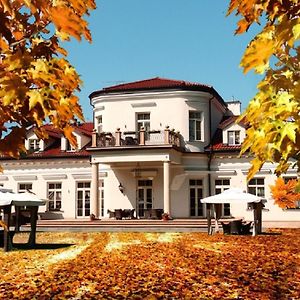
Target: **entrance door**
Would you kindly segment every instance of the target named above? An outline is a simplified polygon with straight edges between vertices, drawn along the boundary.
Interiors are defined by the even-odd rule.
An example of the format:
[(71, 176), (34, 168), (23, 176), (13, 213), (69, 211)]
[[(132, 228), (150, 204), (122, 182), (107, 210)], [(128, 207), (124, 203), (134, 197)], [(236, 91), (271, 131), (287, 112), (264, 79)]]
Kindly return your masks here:
[(203, 184), (202, 179), (192, 179), (189, 181), (190, 189), (190, 216), (193, 217), (204, 217), (204, 204), (201, 203), (201, 199), (203, 198)]
[(140, 217), (144, 217), (145, 215), (145, 209), (151, 209), (153, 204), (153, 199), (152, 184), (152, 180), (138, 180), (138, 189), (137, 193), (138, 199), (138, 216)]
[(77, 185), (77, 217), (88, 217), (90, 214), (90, 182), (78, 182)]

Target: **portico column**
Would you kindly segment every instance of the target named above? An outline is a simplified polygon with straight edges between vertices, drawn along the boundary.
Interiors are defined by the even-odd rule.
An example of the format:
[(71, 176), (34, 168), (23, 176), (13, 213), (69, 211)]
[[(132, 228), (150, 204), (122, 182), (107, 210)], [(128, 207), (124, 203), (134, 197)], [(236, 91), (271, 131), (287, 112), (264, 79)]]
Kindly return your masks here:
[(163, 173), (164, 182), (163, 180), (164, 188), (164, 212), (169, 214), (171, 213), (170, 204), (170, 162), (168, 161), (164, 161), (163, 164), (163, 169), (164, 175)]
[(95, 215), (96, 218), (98, 218), (99, 214), (99, 206), (98, 208), (99, 201), (98, 197), (99, 193), (99, 164), (97, 163), (92, 163), (92, 173), (91, 192), (91, 208), (90, 213)]

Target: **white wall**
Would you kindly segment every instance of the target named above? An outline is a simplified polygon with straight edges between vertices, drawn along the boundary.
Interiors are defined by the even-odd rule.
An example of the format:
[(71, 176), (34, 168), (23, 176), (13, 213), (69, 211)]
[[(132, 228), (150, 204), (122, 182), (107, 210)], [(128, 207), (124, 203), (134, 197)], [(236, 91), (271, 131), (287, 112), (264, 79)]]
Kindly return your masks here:
[[(127, 131), (136, 131), (136, 114), (145, 112), (150, 113), (151, 130), (164, 130), (166, 126), (180, 132), (187, 144), (187, 148), (193, 151), (202, 151), (204, 147), (208, 144), (210, 139), (209, 132), (209, 102), (211, 98), (210, 94), (202, 92), (180, 91), (164, 92), (137, 93), (128, 94), (108, 95), (98, 96), (91, 100), (94, 107), (95, 124), (98, 116), (102, 114), (103, 122), (103, 131), (114, 133), (118, 127), (122, 132)], [(197, 110), (203, 112), (203, 136), (202, 141), (192, 142), (188, 142), (189, 138), (189, 110)], [(216, 100), (212, 100), (212, 112), (214, 116), (212, 119), (213, 130), (216, 129), (220, 121), (225, 110)]]

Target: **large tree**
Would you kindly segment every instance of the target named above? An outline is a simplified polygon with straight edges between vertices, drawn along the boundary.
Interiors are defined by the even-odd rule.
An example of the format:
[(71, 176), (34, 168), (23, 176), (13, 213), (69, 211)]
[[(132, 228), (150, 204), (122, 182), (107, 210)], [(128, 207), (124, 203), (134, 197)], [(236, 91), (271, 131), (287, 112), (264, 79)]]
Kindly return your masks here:
[(262, 29), (249, 44), (241, 61), (241, 66), (246, 74), (250, 69), (265, 76), (258, 85), (258, 92), (250, 102), (247, 109), (242, 115), (240, 119), (248, 124), (247, 136), (242, 146), (242, 153), (249, 151), (255, 155), (247, 178), (252, 177), (262, 166), (267, 161), (278, 163), (276, 171), (277, 175), (286, 172), (293, 160), (300, 171), (300, 45), (299, 41), (300, 35), (300, 0), (231, 0), (227, 14), (235, 13), (242, 18), (238, 22), (237, 34), (245, 33), (252, 24), (258, 23)]
[(37, 135), (41, 138), (45, 138), (46, 134), (42, 126), (44, 121), (50, 121), (56, 128), (57, 126), (74, 145), (75, 141), (72, 135), (72, 124), (77, 118), (84, 119), (78, 98), (74, 93), (80, 89), (81, 81), (76, 71), (66, 58), (68, 53), (62, 46), (62, 42), (75, 38), (80, 41), (82, 37), (91, 42), (91, 35), (88, 29), (88, 24), (84, 17), (89, 14), (90, 10), (95, 8), (95, 0), (0, 0), (0, 47), (1, 53), (0, 66), (0, 154), (17, 157), (24, 150), (24, 139), (27, 126), (35, 125)]

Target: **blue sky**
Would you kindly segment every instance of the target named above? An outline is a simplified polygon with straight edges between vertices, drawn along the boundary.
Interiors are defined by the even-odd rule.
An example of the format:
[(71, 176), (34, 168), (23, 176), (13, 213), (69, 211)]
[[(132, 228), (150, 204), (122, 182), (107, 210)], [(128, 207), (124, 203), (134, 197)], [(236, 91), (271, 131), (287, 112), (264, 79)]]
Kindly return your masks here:
[(258, 27), (251, 29), (247, 34), (235, 36), (234, 32), (237, 20), (236, 16), (225, 17), (229, 1), (213, 0), (98, 0), (96, 9), (88, 19), (92, 33), (93, 43), (72, 41), (65, 45), (69, 53), (69, 60), (76, 68), (84, 83), (79, 96), (86, 120), (92, 120), (92, 108), (89, 103), (88, 94), (104, 87), (126, 82), (141, 80), (158, 76), (166, 78), (184, 80), (212, 85), (225, 100), (241, 100), (243, 110), (249, 101), (256, 94), (256, 86), (260, 79), (258, 75), (251, 73), (244, 75), (239, 65), (240, 60), (247, 44), (258, 31)]

